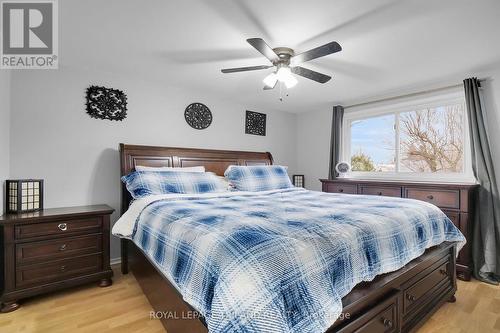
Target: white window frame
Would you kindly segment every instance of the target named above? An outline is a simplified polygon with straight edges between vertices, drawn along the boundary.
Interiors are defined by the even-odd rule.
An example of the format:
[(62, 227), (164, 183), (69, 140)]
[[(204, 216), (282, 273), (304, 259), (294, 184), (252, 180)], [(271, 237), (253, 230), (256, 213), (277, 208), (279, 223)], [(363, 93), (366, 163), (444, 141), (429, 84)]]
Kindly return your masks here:
[[(351, 126), (353, 122), (379, 116), (394, 114), (396, 118), (395, 135), (395, 146), (399, 147), (399, 115), (402, 113), (436, 107), (463, 103), (465, 107), (465, 96), (463, 91), (454, 91), (452, 92), (433, 94), (427, 94), (423, 96), (409, 98), (396, 101), (379, 103), (374, 106), (361, 106), (345, 112), (342, 126), (341, 155), (343, 161), (351, 162)], [(403, 171), (389, 172), (370, 172), (352, 171), (347, 174), (348, 178), (367, 180), (383, 180), (429, 182), (476, 182), (473, 174), (472, 167), (469, 128), (469, 121), (467, 113), (465, 111), (464, 124), (464, 165), (463, 172), (459, 173), (404, 172)], [(396, 168), (398, 164), (400, 156), (398, 147), (396, 150)]]

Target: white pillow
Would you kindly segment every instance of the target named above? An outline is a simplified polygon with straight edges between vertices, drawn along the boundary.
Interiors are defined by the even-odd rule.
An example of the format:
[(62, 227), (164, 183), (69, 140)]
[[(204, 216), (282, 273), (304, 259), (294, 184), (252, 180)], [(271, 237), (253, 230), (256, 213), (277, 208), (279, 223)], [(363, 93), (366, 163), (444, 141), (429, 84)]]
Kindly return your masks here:
[(186, 172), (198, 172), (200, 173), (205, 172), (205, 167), (203, 166), (187, 167), (156, 167), (140, 166), (136, 166), (135, 169), (136, 171), (155, 172), (167, 171)]

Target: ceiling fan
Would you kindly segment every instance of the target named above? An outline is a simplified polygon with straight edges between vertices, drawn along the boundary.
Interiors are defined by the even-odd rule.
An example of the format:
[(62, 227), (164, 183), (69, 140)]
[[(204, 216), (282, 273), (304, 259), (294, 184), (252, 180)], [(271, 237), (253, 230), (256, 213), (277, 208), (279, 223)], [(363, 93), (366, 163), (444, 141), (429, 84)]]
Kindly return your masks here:
[(283, 47), (274, 48), (269, 47), (263, 39), (259, 38), (251, 38), (246, 41), (268, 59), (273, 65), (265, 65), (224, 69), (221, 70), (222, 73), (231, 73), (248, 71), (269, 69), (274, 67), (274, 71), (264, 78), (264, 90), (274, 89), (278, 82), (284, 83), (287, 88), (291, 88), (296, 85), (298, 81), (292, 74), (295, 74), (320, 83), (327, 83), (332, 77), (297, 65), (321, 57), (338, 52), (342, 50), (341, 46), (336, 42), (331, 42), (302, 53), (295, 55), (294, 49)]

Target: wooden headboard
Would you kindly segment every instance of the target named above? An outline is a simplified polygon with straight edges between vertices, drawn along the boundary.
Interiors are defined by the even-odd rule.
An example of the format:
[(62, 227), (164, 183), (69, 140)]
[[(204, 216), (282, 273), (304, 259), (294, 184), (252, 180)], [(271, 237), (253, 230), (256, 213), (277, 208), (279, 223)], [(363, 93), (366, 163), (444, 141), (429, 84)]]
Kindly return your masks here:
[[(143, 166), (162, 167), (160, 166), (173, 167), (181, 167), (204, 166), (206, 170), (222, 176), (229, 165), (269, 165), (273, 164), (273, 159), (271, 153), (267, 152), (258, 152), (215, 150), (184, 148), (127, 145), (122, 143), (120, 146), (121, 176), (126, 175), (134, 171), (137, 165)], [(131, 198), (124, 185), (122, 185), (122, 215), (128, 208)]]

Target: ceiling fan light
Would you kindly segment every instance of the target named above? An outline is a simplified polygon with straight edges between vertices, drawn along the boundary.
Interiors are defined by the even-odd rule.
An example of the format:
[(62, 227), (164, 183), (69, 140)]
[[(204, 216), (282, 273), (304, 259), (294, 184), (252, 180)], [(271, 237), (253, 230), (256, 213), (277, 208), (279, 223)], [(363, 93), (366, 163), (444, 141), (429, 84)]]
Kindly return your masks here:
[(291, 74), (289, 78), (288, 76), (284, 82), (286, 87), (289, 89), (295, 86), (298, 82), (298, 80), (292, 75)]
[(275, 86), (278, 79), (276, 73), (272, 73), (270, 74), (264, 78), (263, 82), (267, 87), (272, 88)]
[(298, 81), (297, 80), (292, 73), (290, 67), (282, 67), (278, 69), (277, 74), (277, 78), (280, 82), (284, 83), (287, 88), (291, 88), (295, 86), (296, 85)]
[(285, 82), (289, 77), (292, 77), (291, 69), (288, 67), (280, 67), (277, 72), (276, 75), (277, 75), (277, 79), (281, 82)]

